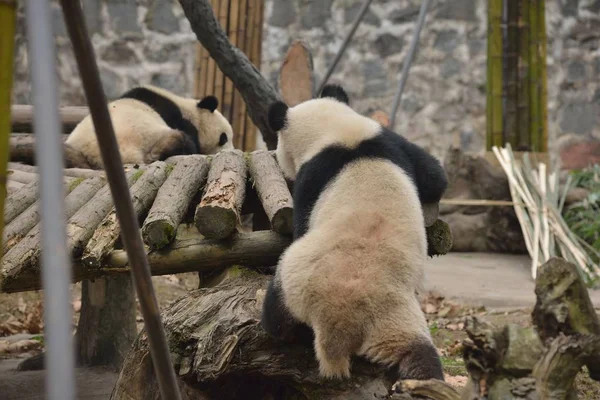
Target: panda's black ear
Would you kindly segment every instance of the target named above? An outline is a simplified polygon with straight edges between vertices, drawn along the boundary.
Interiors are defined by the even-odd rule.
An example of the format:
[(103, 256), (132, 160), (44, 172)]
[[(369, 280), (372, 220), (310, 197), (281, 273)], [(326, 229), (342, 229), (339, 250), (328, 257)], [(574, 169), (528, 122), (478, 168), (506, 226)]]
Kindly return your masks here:
[(343, 88), (339, 85), (333, 84), (329, 84), (324, 86), (323, 90), (321, 91), (320, 98), (324, 98), (326, 97), (333, 98), (339, 101), (348, 105), (349, 103), (349, 98), (347, 94)]
[(284, 102), (278, 101), (273, 104), (269, 107), (268, 117), (269, 125), (274, 132), (278, 132), (285, 127), (287, 120), (287, 115), (288, 107)]
[(211, 113), (215, 111), (217, 109), (218, 105), (218, 100), (215, 96), (209, 95), (202, 99), (197, 105), (198, 108), (205, 109), (209, 110)]

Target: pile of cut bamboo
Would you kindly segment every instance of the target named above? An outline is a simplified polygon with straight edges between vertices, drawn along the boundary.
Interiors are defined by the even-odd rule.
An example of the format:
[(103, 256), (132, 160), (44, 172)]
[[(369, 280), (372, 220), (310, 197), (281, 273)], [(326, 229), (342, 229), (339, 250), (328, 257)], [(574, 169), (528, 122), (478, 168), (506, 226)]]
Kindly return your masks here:
[(515, 211), (520, 223), (527, 249), (532, 259), (531, 273), (534, 280), (537, 275), (538, 268), (552, 257), (560, 256), (578, 266), (584, 278), (588, 283), (600, 276), (600, 268), (594, 262), (585, 249), (598, 253), (591, 246), (572, 232), (562, 217), (562, 211), (570, 185), (570, 177), (561, 193), (556, 170), (548, 175), (546, 164), (540, 162), (537, 169), (533, 168), (527, 153), (523, 154), (523, 159), (520, 163), (516, 160), (509, 143), (505, 148), (501, 149), (495, 146), (492, 149), (507, 176)]

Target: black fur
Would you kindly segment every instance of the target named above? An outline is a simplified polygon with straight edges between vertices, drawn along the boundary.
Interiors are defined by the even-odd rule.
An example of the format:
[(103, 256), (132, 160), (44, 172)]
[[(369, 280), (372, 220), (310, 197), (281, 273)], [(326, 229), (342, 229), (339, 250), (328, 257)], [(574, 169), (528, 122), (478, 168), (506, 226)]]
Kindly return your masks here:
[(400, 167), (412, 178), (416, 185), (421, 203), (439, 202), (447, 186), (447, 178), (444, 170), (439, 161), (420, 147), (410, 142), (401, 136), (383, 127), (381, 134), (363, 142), (353, 150), (339, 146), (331, 146), (324, 149), (308, 162), (301, 167), (294, 183), (294, 239), (300, 238), (306, 233), (310, 216), (315, 203), (325, 188), (337, 175), (345, 165), (363, 158), (377, 158), (389, 160)]
[(421, 380), (436, 379), (444, 381), (444, 375), (442, 365), (436, 349), (431, 343), (423, 342), (417, 342), (408, 347), (409, 350), (401, 354), (399, 364), (390, 369), (388, 375), (392, 381), (403, 380)]
[(261, 325), (271, 337), (288, 342), (294, 341), (294, 342), (311, 344), (314, 339), (313, 331), (309, 326), (296, 320), (287, 309), (282, 298), (281, 289), (274, 277), (269, 283), (265, 297), (261, 319)]
[(146, 104), (156, 111), (170, 128), (178, 130), (185, 134), (190, 139), (185, 141), (187, 147), (185, 150), (187, 154), (199, 154), (201, 151), (198, 135), (198, 131), (194, 125), (188, 120), (184, 118), (179, 107), (171, 100), (147, 88), (142, 87), (138, 87), (130, 90), (120, 97), (122, 99), (132, 99), (140, 101)]
[(210, 96), (207, 96), (198, 103), (197, 106), (198, 108), (205, 109), (209, 110), (211, 113), (215, 111), (217, 109), (218, 105), (218, 100), (216, 97), (212, 96), (208, 95)]
[(321, 92), (320, 98), (330, 97), (335, 99), (341, 102), (349, 105), (349, 98), (346, 92), (341, 86), (333, 84), (329, 84), (324, 86), (323, 90)]
[(287, 112), (289, 108), (286, 104), (280, 101), (278, 101), (270, 106), (268, 114), (268, 119), (270, 128), (275, 132), (279, 131), (285, 127), (287, 122)]

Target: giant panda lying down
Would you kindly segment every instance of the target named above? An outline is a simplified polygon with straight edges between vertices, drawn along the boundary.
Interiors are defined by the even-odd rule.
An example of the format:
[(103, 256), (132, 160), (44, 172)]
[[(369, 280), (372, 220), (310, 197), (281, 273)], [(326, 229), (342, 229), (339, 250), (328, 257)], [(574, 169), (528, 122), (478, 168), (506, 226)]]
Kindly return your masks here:
[[(232, 127), (225, 117), (217, 110), (219, 100), (213, 96), (207, 96), (200, 101), (190, 98), (185, 98), (155, 86), (147, 85), (133, 88), (125, 93), (120, 98), (109, 103), (108, 106), (123, 164), (148, 164), (158, 160), (162, 161), (171, 156), (191, 154), (213, 154), (223, 149), (232, 148)], [(66, 140), (66, 145), (71, 151), (67, 152), (67, 165), (97, 169), (104, 168), (91, 116), (89, 114), (78, 124)]]
[(447, 186), (447, 179), (440, 162), (422, 149), (350, 108), (347, 95), (341, 87), (328, 84), (319, 97), (289, 108), (280, 101), (270, 107), (269, 124), (278, 134), (277, 159), (286, 177), (294, 182), (294, 242), (281, 257), (274, 278), (269, 284), (263, 308), (262, 325), (269, 334), (278, 338), (289, 338), (310, 327), (314, 336), (314, 347), (321, 375), (330, 378), (350, 377), (350, 356), (358, 355), (390, 367), (391, 379), (444, 379), (442, 368), (417, 297), (424, 277), (424, 265), (427, 255), (427, 243), (421, 204), (438, 202)]

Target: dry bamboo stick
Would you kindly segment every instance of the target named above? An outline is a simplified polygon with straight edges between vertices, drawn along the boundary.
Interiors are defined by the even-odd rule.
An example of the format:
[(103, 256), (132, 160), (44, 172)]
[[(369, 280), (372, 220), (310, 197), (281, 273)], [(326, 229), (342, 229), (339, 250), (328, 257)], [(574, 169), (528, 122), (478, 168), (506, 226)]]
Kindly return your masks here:
[[(19, 240), (39, 223), (39, 199), (7, 225), (3, 237), (4, 246), (4, 251), (10, 250)], [(68, 195), (75, 190), (74, 196), (76, 196), (81, 200), (85, 199), (85, 201), (89, 200), (101, 187), (104, 183), (104, 178), (96, 177), (85, 180), (83, 179), (71, 179), (65, 180), (65, 191), (67, 196), (65, 202), (69, 199)]]
[(227, 150), (219, 153), (214, 157), (209, 171), (205, 191), (195, 213), (195, 225), (201, 234), (210, 239), (223, 239), (232, 235), (235, 231), (239, 220), (241, 208), (245, 197), (247, 167), (243, 152), (236, 150)]
[(189, 156), (179, 161), (162, 186), (158, 191), (153, 205), (148, 214), (142, 227), (142, 235), (145, 243), (152, 249), (160, 249), (171, 243), (175, 238), (178, 227), (193, 198), (201, 188), (206, 178), (209, 166), (207, 158), (199, 156)]
[[(113, 209), (102, 221), (96, 229), (93, 235), (87, 244), (81, 259), (81, 263), (86, 267), (91, 267), (96, 268), (100, 267), (102, 259), (112, 250), (120, 235), (121, 231), (114, 206)], [(161, 186), (167, 178), (167, 163), (158, 161), (149, 166), (148, 168), (132, 187), (130, 191), (134, 210), (138, 218), (147, 212), (150, 208)]]
[(293, 200), (284, 177), (277, 163), (270, 154), (264, 151), (255, 151), (250, 155), (249, 164), (249, 169), (250, 175), (264, 209), (271, 224), (272, 229), (281, 234), (288, 235), (293, 233)]

